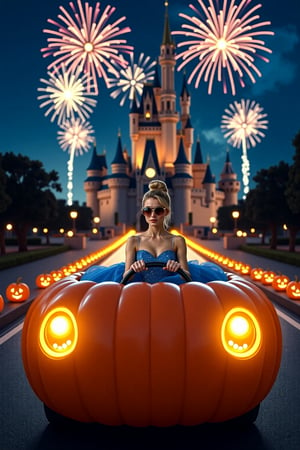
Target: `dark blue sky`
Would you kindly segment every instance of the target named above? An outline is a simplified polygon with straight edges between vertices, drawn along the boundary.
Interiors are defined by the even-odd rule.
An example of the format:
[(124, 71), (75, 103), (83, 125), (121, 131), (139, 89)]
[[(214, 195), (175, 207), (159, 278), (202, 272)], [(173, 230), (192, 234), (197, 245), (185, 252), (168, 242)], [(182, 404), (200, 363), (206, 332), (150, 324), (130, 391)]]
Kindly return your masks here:
[[(270, 20), (273, 25), (264, 28), (275, 31), (275, 36), (266, 39), (266, 46), (272, 49), (271, 62), (259, 65), (263, 75), (255, 84), (250, 83), (244, 88), (237, 87), (236, 97), (223, 94), (220, 86), (215, 84), (211, 96), (207, 92), (208, 85), (202, 81), (199, 88), (189, 87), (192, 98), (192, 124), (195, 130), (195, 139), (200, 136), (203, 158), (210, 157), (212, 171), (218, 179), (224, 163), (227, 144), (219, 127), (225, 110), (234, 100), (248, 99), (255, 100), (268, 116), (269, 124), (263, 142), (248, 151), (251, 177), (261, 168), (266, 168), (283, 160), (291, 163), (294, 152), (292, 140), (300, 128), (300, 4), (294, 0), (279, 2), (264, 0), (258, 12), (263, 20)], [(68, 0), (30, 0), (19, 2), (1, 0), (0, 21), (1, 70), (0, 75), (0, 151), (19, 153), (41, 160), (48, 171), (56, 169), (59, 173), (63, 191), (60, 197), (66, 198), (67, 166), (68, 154), (61, 150), (57, 141), (58, 126), (43, 115), (45, 110), (40, 109), (37, 88), (41, 86), (40, 78), (47, 78), (47, 65), (52, 61), (51, 57), (43, 58), (39, 49), (47, 45), (47, 35), (41, 31), (46, 27), (48, 18), (57, 19), (60, 4), (70, 11)], [(108, 4), (117, 7), (113, 20), (125, 15), (127, 20), (122, 24), (132, 27), (131, 33), (124, 35), (129, 43), (134, 46), (137, 54), (142, 52), (154, 59), (158, 57), (162, 38), (164, 14), (164, 0), (115, 0), (101, 1), (101, 10)], [(128, 120), (129, 102), (120, 108), (118, 99), (112, 99), (103, 81), (99, 79), (99, 94), (97, 106), (89, 120), (94, 129), (98, 153), (106, 149), (108, 165), (115, 154), (118, 130), (121, 131), (123, 145), (130, 151), (130, 145)], [(74, 200), (85, 201), (83, 185), (91, 155), (90, 151), (76, 158), (74, 164)], [(189, 1), (169, 0), (170, 23), (172, 31), (179, 30), (182, 22), (178, 15), (181, 11), (190, 14)], [(241, 150), (229, 147), (233, 166), (241, 180)], [(176, 75), (176, 88), (180, 92), (182, 80), (182, 72)], [(95, 1), (89, 0), (90, 5), (95, 5)], [(193, 4), (198, 5), (197, 0), (191, 0)], [(177, 35), (176, 42), (181, 40)], [(259, 3), (253, 0), (251, 4)]]

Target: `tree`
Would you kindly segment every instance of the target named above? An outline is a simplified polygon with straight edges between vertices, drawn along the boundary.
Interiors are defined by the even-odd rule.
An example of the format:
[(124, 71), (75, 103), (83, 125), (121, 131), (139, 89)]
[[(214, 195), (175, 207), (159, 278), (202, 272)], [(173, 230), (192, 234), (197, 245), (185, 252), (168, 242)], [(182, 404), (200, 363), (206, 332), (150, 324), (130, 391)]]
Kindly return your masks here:
[(30, 160), (27, 156), (19, 155), (10, 152), (3, 154), (1, 162), (1, 166), (6, 178), (6, 185), (5, 190), (7, 195), (11, 198), (11, 202), (1, 217), (1, 223), (5, 220), (12, 223), (18, 240), (19, 251), (27, 251), (27, 235), (30, 228), (38, 222), (46, 221), (51, 217), (55, 216), (56, 210), (56, 198), (52, 191), (62, 192), (61, 186), (58, 182), (58, 173), (55, 171), (46, 172), (41, 162), (36, 160)]
[[(0, 216), (1, 218), (1, 213), (4, 213), (11, 202), (11, 198), (7, 195), (6, 190), (6, 178), (5, 173), (2, 168), (2, 155), (0, 155)], [(5, 223), (0, 220), (0, 254), (4, 254), (6, 253), (5, 242)]]
[(286, 162), (282, 161), (276, 166), (272, 166), (268, 169), (262, 169), (252, 178), (256, 183), (256, 187), (249, 192), (246, 199), (246, 214), (249, 220), (262, 224), (262, 226), (271, 231), (271, 237), (270, 248), (275, 249), (277, 245), (277, 232), (278, 226), (282, 226), (283, 223), (286, 223), (286, 219), (290, 213), (285, 194), (289, 175), (289, 166)]
[(295, 153), (293, 157), (293, 163), (290, 167), (287, 185), (285, 192), (286, 199), (291, 213), (288, 218), (287, 223), (289, 231), (289, 251), (295, 251), (297, 233), (300, 228), (300, 132), (298, 132), (293, 141), (293, 144), (295, 148)]

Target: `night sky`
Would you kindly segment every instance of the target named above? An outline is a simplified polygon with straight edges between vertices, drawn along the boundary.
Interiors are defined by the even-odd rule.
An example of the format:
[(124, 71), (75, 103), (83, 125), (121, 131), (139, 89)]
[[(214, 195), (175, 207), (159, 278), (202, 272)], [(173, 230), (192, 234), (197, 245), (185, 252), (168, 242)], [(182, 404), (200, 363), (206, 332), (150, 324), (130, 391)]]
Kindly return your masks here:
[[(241, 181), (241, 150), (228, 146), (220, 127), (222, 116), (226, 108), (235, 100), (249, 99), (259, 103), (267, 117), (269, 124), (262, 142), (248, 151), (251, 177), (259, 170), (277, 164), (281, 159), (291, 164), (294, 151), (292, 140), (300, 129), (300, 74), (299, 70), (300, 56), (300, 3), (293, 0), (278, 2), (264, 0), (258, 12), (263, 20), (270, 20), (272, 25), (264, 28), (274, 31), (275, 35), (264, 38), (266, 47), (272, 50), (272, 55), (261, 54), (270, 58), (270, 63), (258, 63), (263, 76), (253, 84), (249, 81), (244, 89), (237, 84), (237, 95), (224, 94), (220, 84), (215, 82), (212, 94), (208, 96), (208, 85), (203, 80), (197, 89), (189, 85), (192, 102), (191, 111), (191, 121), (195, 131), (194, 138), (200, 137), (203, 157), (210, 158), (212, 171), (218, 180), (225, 161), (226, 149), (229, 149), (233, 167)], [(44, 116), (45, 110), (40, 108), (37, 88), (41, 86), (40, 78), (47, 78), (47, 66), (54, 58), (43, 58), (40, 49), (47, 46), (47, 35), (42, 30), (49, 27), (47, 19), (57, 19), (60, 4), (70, 11), (69, 2), (61, 0), (29, 0), (21, 2), (1, 0), (0, 27), (1, 59), (0, 82), (0, 153), (9, 151), (42, 161), (47, 172), (53, 169), (58, 170), (63, 192), (57, 196), (66, 199), (67, 167), (68, 154), (60, 148), (57, 140), (58, 124)], [(136, 55), (143, 53), (155, 60), (158, 56), (162, 39), (164, 16), (164, 0), (135, 1), (131, 0), (101, 1), (101, 10), (108, 4), (117, 8), (111, 19), (127, 16), (121, 26), (129, 26), (132, 31), (124, 36), (128, 43), (134, 46)], [(120, 98), (113, 99), (103, 80), (99, 79), (99, 94), (96, 107), (88, 120), (94, 129), (98, 153), (106, 151), (108, 166), (115, 154), (118, 132), (120, 131), (123, 145), (130, 152), (129, 123), (129, 101), (122, 108), (119, 104)], [(74, 200), (85, 202), (83, 183), (91, 156), (92, 145), (89, 151), (74, 159)], [(184, 12), (191, 15), (192, 11), (188, 7), (189, 1), (169, 0), (169, 15), (171, 31), (180, 30), (183, 21), (178, 14)], [(183, 72), (176, 73), (176, 89), (180, 94)], [(175, 36), (175, 43), (183, 39), (179, 36)], [(197, 0), (192, 0), (193, 5), (198, 5)], [(95, 5), (95, 1), (89, 0), (90, 5)], [(259, 3), (253, 0), (251, 6)]]

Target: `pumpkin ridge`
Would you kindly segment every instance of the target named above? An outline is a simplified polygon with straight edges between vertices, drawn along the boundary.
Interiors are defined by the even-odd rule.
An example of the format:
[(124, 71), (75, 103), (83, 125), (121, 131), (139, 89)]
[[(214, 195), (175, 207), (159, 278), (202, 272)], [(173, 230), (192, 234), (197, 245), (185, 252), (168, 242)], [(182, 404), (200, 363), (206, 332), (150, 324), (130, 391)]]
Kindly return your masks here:
[[(229, 359), (229, 355), (225, 355), (226, 357), (225, 359), (224, 368), (222, 380), (222, 389), (220, 390), (221, 394), (221, 395), (218, 396), (218, 401), (214, 404), (216, 405), (214, 410), (211, 415), (208, 419), (207, 422), (212, 422), (216, 421), (214, 419), (217, 415), (220, 409), (220, 405), (222, 404), (223, 399), (224, 387), (226, 384), (226, 380), (228, 375)], [(207, 283), (210, 289), (212, 289), (214, 296), (217, 298), (220, 308), (221, 306), (223, 318), (225, 315), (225, 308), (219, 294), (219, 292), (214, 289), (214, 285), (212, 284), (215, 282), (210, 282), (208, 283)], [(220, 334), (220, 329), (219, 332)]]
[(187, 389), (187, 333), (186, 318), (186, 314), (184, 300), (184, 293), (183, 289), (185, 289), (186, 284), (178, 286), (180, 287), (180, 298), (182, 310), (183, 320), (183, 329), (184, 351), (184, 377), (182, 394), (181, 407), (179, 413), (178, 423), (180, 424), (183, 423), (185, 401)]

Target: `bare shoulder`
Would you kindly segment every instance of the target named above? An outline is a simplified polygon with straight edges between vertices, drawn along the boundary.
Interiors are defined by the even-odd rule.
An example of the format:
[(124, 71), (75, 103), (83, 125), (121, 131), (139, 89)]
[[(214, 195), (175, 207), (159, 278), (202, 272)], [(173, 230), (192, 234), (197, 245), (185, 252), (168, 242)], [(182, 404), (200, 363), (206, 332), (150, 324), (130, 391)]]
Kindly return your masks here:
[(174, 236), (175, 240), (175, 245), (179, 248), (185, 247), (186, 246), (186, 242), (184, 237), (180, 235), (176, 235)]
[(137, 246), (138, 241), (140, 238), (140, 234), (136, 234), (136, 235), (131, 236), (127, 239), (127, 243), (126, 244), (128, 248), (136, 248)]

